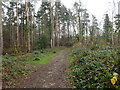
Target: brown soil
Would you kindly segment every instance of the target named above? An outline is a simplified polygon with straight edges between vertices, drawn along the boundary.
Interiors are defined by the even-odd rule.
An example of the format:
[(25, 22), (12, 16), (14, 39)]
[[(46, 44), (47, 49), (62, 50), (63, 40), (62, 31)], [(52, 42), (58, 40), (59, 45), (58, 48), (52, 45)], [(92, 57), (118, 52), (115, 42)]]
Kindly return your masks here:
[(28, 77), (24, 79), (14, 87), (17, 88), (69, 88), (70, 86), (68, 80), (66, 80), (67, 76), (66, 70), (68, 67), (68, 60), (67, 58), (68, 50), (65, 50), (62, 52), (57, 56), (52, 59), (52, 61), (45, 65), (44, 65), (41, 67), (36, 71), (30, 74)]

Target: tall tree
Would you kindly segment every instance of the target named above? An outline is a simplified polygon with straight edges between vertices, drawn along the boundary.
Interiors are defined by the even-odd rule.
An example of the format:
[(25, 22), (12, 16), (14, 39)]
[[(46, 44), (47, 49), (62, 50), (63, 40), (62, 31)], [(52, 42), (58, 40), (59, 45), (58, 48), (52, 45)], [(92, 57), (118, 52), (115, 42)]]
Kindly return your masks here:
[(116, 32), (118, 32), (118, 44), (120, 44), (120, 0), (118, 3), (118, 13), (115, 17), (116, 21), (115, 19), (116, 28)]
[(26, 12), (25, 10), (26, 14), (26, 31), (27, 35), (26, 40), (26, 46), (27, 52), (30, 52), (31, 48), (30, 43), (30, 29), (29, 16), (29, 11), (30, 13), (29, 8), (30, 2), (27, 1), (29, 0), (25, 0), (25, 6), (26, 4), (25, 8)]
[(83, 15), (83, 19), (81, 20), (82, 26), (82, 32), (81, 32), (83, 37), (83, 41), (81, 42), (86, 42), (87, 44), (88, 39), (87, 41), (88, 31), (88, 23), (90, 22), (89, 18), (89, 14), (87, 13), (87, 9), (82, 9)]
[(2, 2), (0, 0), (0, 57), (2, 55), (3, 47), (3, 40), (2, 27)]
[(52, 28), (51, 33), (51, 47), (54, 47), (55, 45), (54, 30), (54, 22), (53, 9), (54, 5), (53, 4), (53, 0), (51, 0), (50, 3), (50, 13), (51, 25), (51, 30)]
[(18, 50), (19, 47), (19, 20), (18, 7), (18, 1), (16, 1), (16, 39), (17, 37), (16, 42), (16, 46)]
[(104, 37), (107, 42), (111, 43), (111, 38), (112, 28), (112, 24), (110, 20), (109, 19), (109, 15), (107, 13), (105, 16), (104, 23), (104, 27), (103, 25), (104, 31)]
[(58, 21), (59, 17), (58, 11), (59, 7), (59, 3), (61, 2), (57, 1), (55, 3), (56, 8), (55, 6), (55, 25), (56, 23), (55, 28), (55, 34), (56, 46), (59, 46), (59, 29), (60, 31), (59, 26), (59, 19)]
[(67, 28), (66, 30), (67, 22), (67, 17), (68, 13), (67, 8), (63, 5), (62, 4), (60, 9), (61, 17), (60, 15), (61, 21), (61, 25), (62, 23), (61, 28), (61, 33), (62, 45), (65, 45), (66, 39), (66, 34)]
[(93, 14), (92, 16), (92, 25), (91, 25), (89, 30), (90, 34), (90, 42), (93, 44), (96, 40), (98, 33), (97, 35), (98, 31), (98, 23), (96, 18)]

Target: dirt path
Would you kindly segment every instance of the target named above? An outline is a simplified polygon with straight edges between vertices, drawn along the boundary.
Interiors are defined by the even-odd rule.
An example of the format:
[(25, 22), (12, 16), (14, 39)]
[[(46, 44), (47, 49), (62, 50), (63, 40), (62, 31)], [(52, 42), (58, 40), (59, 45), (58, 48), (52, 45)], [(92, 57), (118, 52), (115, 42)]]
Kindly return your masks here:
[(57, 56), (53, 58), (51, 62), (46, 65), (42, 66), (40, 69), (33, 73), (28, 76), (27, 80), (24, 80), (19, 83), (19, 85), (17, 85), (17, 88), (69, 88), (69, 85), (66, 79), (64, 78), (67, 78), (66, 72), (65, 72), (68, 66), (68, 62), (67, 58), (68, 50), (65, 50), (62, 52)]

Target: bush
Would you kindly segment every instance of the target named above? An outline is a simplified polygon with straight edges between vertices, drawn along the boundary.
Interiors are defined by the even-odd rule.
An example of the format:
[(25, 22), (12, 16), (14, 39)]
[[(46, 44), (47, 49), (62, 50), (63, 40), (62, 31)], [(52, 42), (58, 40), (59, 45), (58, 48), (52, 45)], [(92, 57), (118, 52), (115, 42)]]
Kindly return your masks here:
[(37, 48), (40, 49), (44, 49), (50, 47), (50, 39), (48, 35), (41, 35), (38, 40), (37, 44), (38, 44)]
[(37, 57), (32, 61), (39, 61), (41, 59)]
[(110, 80), (113, 76), (112, 73), (117, 71), (118, 67), (117, 68), (117, 63), (118, 57), (116, 51), (109, 49), (104, 48), (100, 48), (97, 46), (98, 47), (94, 47), (96, 48), (91, 50), (91, 48), (87, 49), (83, 48), (74, 50), (72, 54), (72, 58), (75, 60), (71, 63), (70, 70), (71, 68), (71, 73), (70, 78), (72, 79), (72, 83), (74, 88), (116, 88), (114, 87), (120, 85), (120, 83), (117, 83), (117, 84), (113, 86), (110, 81)]
[(33, 54), (37, 55), (37, 54), (41, 53), (38, 51), (34, 51)]
[(65, 46), (69, 47), (73, 46), (73, 42), (69, 42), (71, 41), (67, 42), (66, 41)]
[(56, 51), (53, 51), (53, 53), (56, 53)]

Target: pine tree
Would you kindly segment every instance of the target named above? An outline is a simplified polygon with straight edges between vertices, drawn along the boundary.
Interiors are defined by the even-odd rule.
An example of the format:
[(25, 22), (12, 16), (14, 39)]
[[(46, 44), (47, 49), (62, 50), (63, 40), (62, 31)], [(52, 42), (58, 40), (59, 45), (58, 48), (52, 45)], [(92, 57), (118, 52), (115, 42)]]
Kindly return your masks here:
[(112, 28), (112, 24), (110, 20), (109, 19), (109, 15), (107, 13), (105, 16), (104, 23), (104, 27), (103, 25), (104, 31), (104, 37), (107, 42), (111, 43), (111, 38)]

